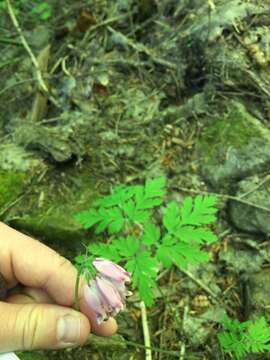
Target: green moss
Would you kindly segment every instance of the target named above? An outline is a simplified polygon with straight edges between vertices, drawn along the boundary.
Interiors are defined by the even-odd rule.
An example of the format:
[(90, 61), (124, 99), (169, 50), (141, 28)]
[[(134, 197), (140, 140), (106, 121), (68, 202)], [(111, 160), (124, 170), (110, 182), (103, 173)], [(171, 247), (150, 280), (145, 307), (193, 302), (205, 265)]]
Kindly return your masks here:
[(199, 156), (205, 159), (210, 159), (213, 164), (224, 162), (226, 157), (226, 149), (232, 147), (238, 150), (244, 148), (252, 139), (261, 137), (261, 133), (256, 125), (254, 121), (255, 119), (248, 113), (242, 105), (238, 104), (232, 104), (230, 111), (222, 116), (212, 118), (209, 126), (206, 128), (198, 142), (197, 150)]
[(21, 360), (48, 360), (48, 359), (42, 352), (38, 351), (34, 351), (32, 352), (17, 352), (16, 354), (20, 359)]
[(22, 172), (12, 171), (8, 171), (0, 170), (0, 209), (4, 207), (10, 202), (16, 199), (18, 196), (22, 191), (25, 184), (26, 177), (26, 173)]
[(77, 223), (74, 219), (75, 214), (90, 207), (93, 200), (97, 196), (94, 184), (95, 182), (87, 165), (80, 169), (74, 166), (68, 166), (60, 169), (52, 168), (47, 172), (42, 181), (35, 185), (31, 190), (10, 212), (8, 218), (10, 224), (18, 229), (29, 233), (44, 241), (50, 245), (63, 246), (67, 249), (78, 249), (81, 245), (81, 241), (88, 237), (81, 224)]

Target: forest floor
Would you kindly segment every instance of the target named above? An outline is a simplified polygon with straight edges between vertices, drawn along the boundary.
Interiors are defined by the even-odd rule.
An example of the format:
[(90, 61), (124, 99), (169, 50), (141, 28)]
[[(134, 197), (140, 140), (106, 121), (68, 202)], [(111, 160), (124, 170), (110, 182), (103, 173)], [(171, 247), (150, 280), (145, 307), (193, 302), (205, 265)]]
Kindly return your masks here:
[[(243, 321), (264, 315), (269, 321), (270, 207), (269, 184), (270, 144), (270, 43), (269, 1), (201, 0), (114, 0), (96, 0), (75, 2), (70, 0), (0, 1), (0, 140), (0, 219), (44, 241), (72, 260), (81, 250), (80, 242), (88, 234), (74, 222), (74, 213), (86, 209), (94, 196), (107, 194), (116, 185), (142, 184), (147, 179), (165, 175), (167, 180), (166, 202), (173, 200), (181, 203), (186, 196), (213, 194), (219, 199), (217, 222), (211, 227), (219, 241), (207, 246), (210, 262), (180, 270), (176, 266), (159, 274), (159, 284), (163, 294), (155, 293), (155, 305), (147, 309), (147, 319), (142, 316), (143, 311), (136, 291), (127, 304), (127, 310), (118, 316), (119, 333), (113, 338), (91, 337), (84, 347), (59, 351), (20, 353), (20, 359), (90, 359), (205, 360), (233, 359), (232, 354), (223, 352), (217, 338), (224, 314)], [(152, 350), (146, 352), (142, 321), (149, 328)], [(247, 359), (269, 359), (267, 354), (248, 355)]]

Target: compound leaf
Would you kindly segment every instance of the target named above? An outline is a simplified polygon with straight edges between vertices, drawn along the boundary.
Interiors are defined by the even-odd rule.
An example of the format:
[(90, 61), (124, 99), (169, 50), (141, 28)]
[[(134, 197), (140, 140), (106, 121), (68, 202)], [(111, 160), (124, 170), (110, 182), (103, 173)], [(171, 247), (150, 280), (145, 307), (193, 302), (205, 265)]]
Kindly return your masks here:
[(217, 236), (211, 231), (208, 229), (200, 227), (196, 228), (192, 226), (182, 226), (177, 229), (174, 233), (175, 236), (180, 240), (184, 242), (191, 242), (191, 240), (194, 244), (211, 243), (217, 240)]
[(237, 360), (243, 359), (241, 358), (248, 353), (254, 353), (268, 351), (270, 350), (269, 339), (270, 341), (270, 329), (264, 317), (259, 318), (254, 322), (248, 321), (240, 323), (237, 319), (230, 319), (226, 316), (223, 321), (223, 326), (224, 330), (218, 334), (218, 339), (225, 352), (233, 353)]
[(204, 196), (198, 195), (192, 204), (192, 198), (188, 197), (184, 199), (182, 206), (180, 210), (181, 219), (181, 223), (185, 225), (195, 225), (210, 224), (216, 219), (215, 214), (217, 210), (214, 206), (217, 202), (217, 198), (212, 195)]
[(111, 234), (117, 232), (121, 230), (124, 224), (124, 219), (122, 213), (120, 209), (116, 207), (111, 207), (113, 208), (99, 208), (98, 212), (102, 218), (102, 220), (98, 225), (96, 228), (96, 234), (98, 234), (102, 232), (107, 228), (105, 227), (109, 227), (109, 233)]
[(123, 227), (124, 223), (124, 219), (121, 217), (115, 219), (109, 224), (108, 229), (109, 234), (113, 234), (119, 232)]
[(157, 243), (160, 238), (160, 230), (158, 226), (157, 226), (153, 223), (149, 221), (147, 221), (144, 225), (144, 229), (143, 234), (141, 238), (142, 242), (147, 245), (152, 245), (155, 243)]
[(102, 216), (96, 209), (92, 208), (92, 209), (87, 210), (79, 213), (75, 215), (75, 220), (82, 225), (85, 229), (89, 229), (90, 228), (97, 223), (102, 220), (103, 217)]
[(248, 327), (247, 332), (248, 341), (251, 353), (252, 352), (261, 352), (270, 348), (270, 345), (266, 343), (268, 343), (270, 339), (270, 329), (264, 317), (260, 317), (262, 318), (257, 319), (255, 323), (253, 323)]
[(96, 207), (110, 207), (119, 205), (132, 197), (134, 193), (134, 186), (129, 186), (119, 185), (113, 189), (112, 194), (108, 195), (96, 200), (94, 203), (95, 208)]
[(118, 251), (114, 246), (106, 244), (99, 244), (95, 243), (94, 244), (90, 244), (87, 248), (89, 252), (98, 257), (101, 257), (106, 258), (115, 262), (118, 262), (121, 258), (119, 255)]
[(165, 188), (166, 181), (165, 177), (160, 177), (154, 179), (146, 180), (145, 186), (138, 186), (136, 190), (135, 198), (136, 204), (136, 208), (139, 210), (148, 209), (152, 208), (161, 204), (164, 196), (165, 195), (165, 191), (164, 186)]
[(145, 184), (145, 196), (148, 198), (158, 197), (162, 197), (163, 198), (165, 194), (165, 190), (164, 188), (166, 184), (166, 178), (164, 177), (158, 177), (158, 178), (147, 180)]
[(156, 253), (157, 259), (162, 263), (165, 268), (169, 268), (172, 266), (173, 262), (173, 256), (172, 252), (173, 250), (171, 246), (167, 246), (162, 244), (162, 245), (159, 246)]
[(140, 297), (145, 303), (148, 306), (152, 305), (154, 301), (153, 296), (152, 290), (156, 285), (157, 266), (157, 262), (155, 258), (151, 257), (151, 255), (147, 252), (141, 252), (134, 258), (127, 262), (126, 266), (125, 266), (128, 271), (132, 272), (133, 276), (133, 280), (132, 283), (134, 288), (138, 288)]
[(140, 246), (138, 241), (135, 237), (130, 235), (131, 236), (117, 238), (112, 241), (112, 246), (116, 248), (117, 249), (119, 254), (123, 257), (129, 257), (134, 256), (139, 249), (139, 245)]
[(169, 203), (168, 204), (164, 211), (163, 219), (163, 223), (166, 229), (170, 232), (174, 232), (179, 225), (180, 223), (180, 214), (179, 209), (175, 201), (173, 201)]

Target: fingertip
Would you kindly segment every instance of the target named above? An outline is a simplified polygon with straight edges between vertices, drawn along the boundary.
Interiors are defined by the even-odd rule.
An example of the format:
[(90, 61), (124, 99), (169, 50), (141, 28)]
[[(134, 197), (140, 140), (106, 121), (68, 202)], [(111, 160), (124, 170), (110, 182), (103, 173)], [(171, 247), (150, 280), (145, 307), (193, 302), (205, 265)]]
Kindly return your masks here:
[(89, 320), (90, 320), (91, 326), (91, 331), (97, 335), (104, 336), (109, 336), (114, 335), (117, 331), (118, 328), (117, 323), (114, 318), (110, 318), (106, 321), (105, 321), (100, 324), (97, 323), (96, 316), (95, 312), (91, 309), (87, 303), (84, 298), (82, 298), (80, 304), (81, 312), (86, 315)]
[(114, 335), (117, 331), (118, 327), (116, 320), (113, 318), (109, 318), (108, 320), (103, 322), (99, 325), (97, 324), (93, 324), (92, 328), (93, 332), (97, 335), (104, 336), (110, 336)]
[(81, 322), (80, 331), (80, 345), (84, 344), (88, 339), (89, 335), (91, 331), (91, 328), (89, 320), (84, 314), (80, 314), (80, 324)]

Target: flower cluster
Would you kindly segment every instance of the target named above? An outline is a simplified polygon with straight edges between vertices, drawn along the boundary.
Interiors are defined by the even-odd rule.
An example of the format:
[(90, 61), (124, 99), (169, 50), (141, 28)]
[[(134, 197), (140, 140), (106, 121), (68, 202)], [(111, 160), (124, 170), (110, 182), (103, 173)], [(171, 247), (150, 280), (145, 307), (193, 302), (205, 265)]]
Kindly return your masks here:
[(96, 258), (93, 264), (97, 272), (95, 279), (92, 279), (88, 285), (84, 289), (84, 295), (87, 302), (93, 311), (95, 311), (98, 324), (99, 324), (105, 320), (110, 316), (115, 316), (119, 311), (124, 309), (126, 297), (131, 294), (125, 287), (125, 283), (131, 281), (131, 274), (126, 271), (120, 266), (108, 260), (101, 258)]

